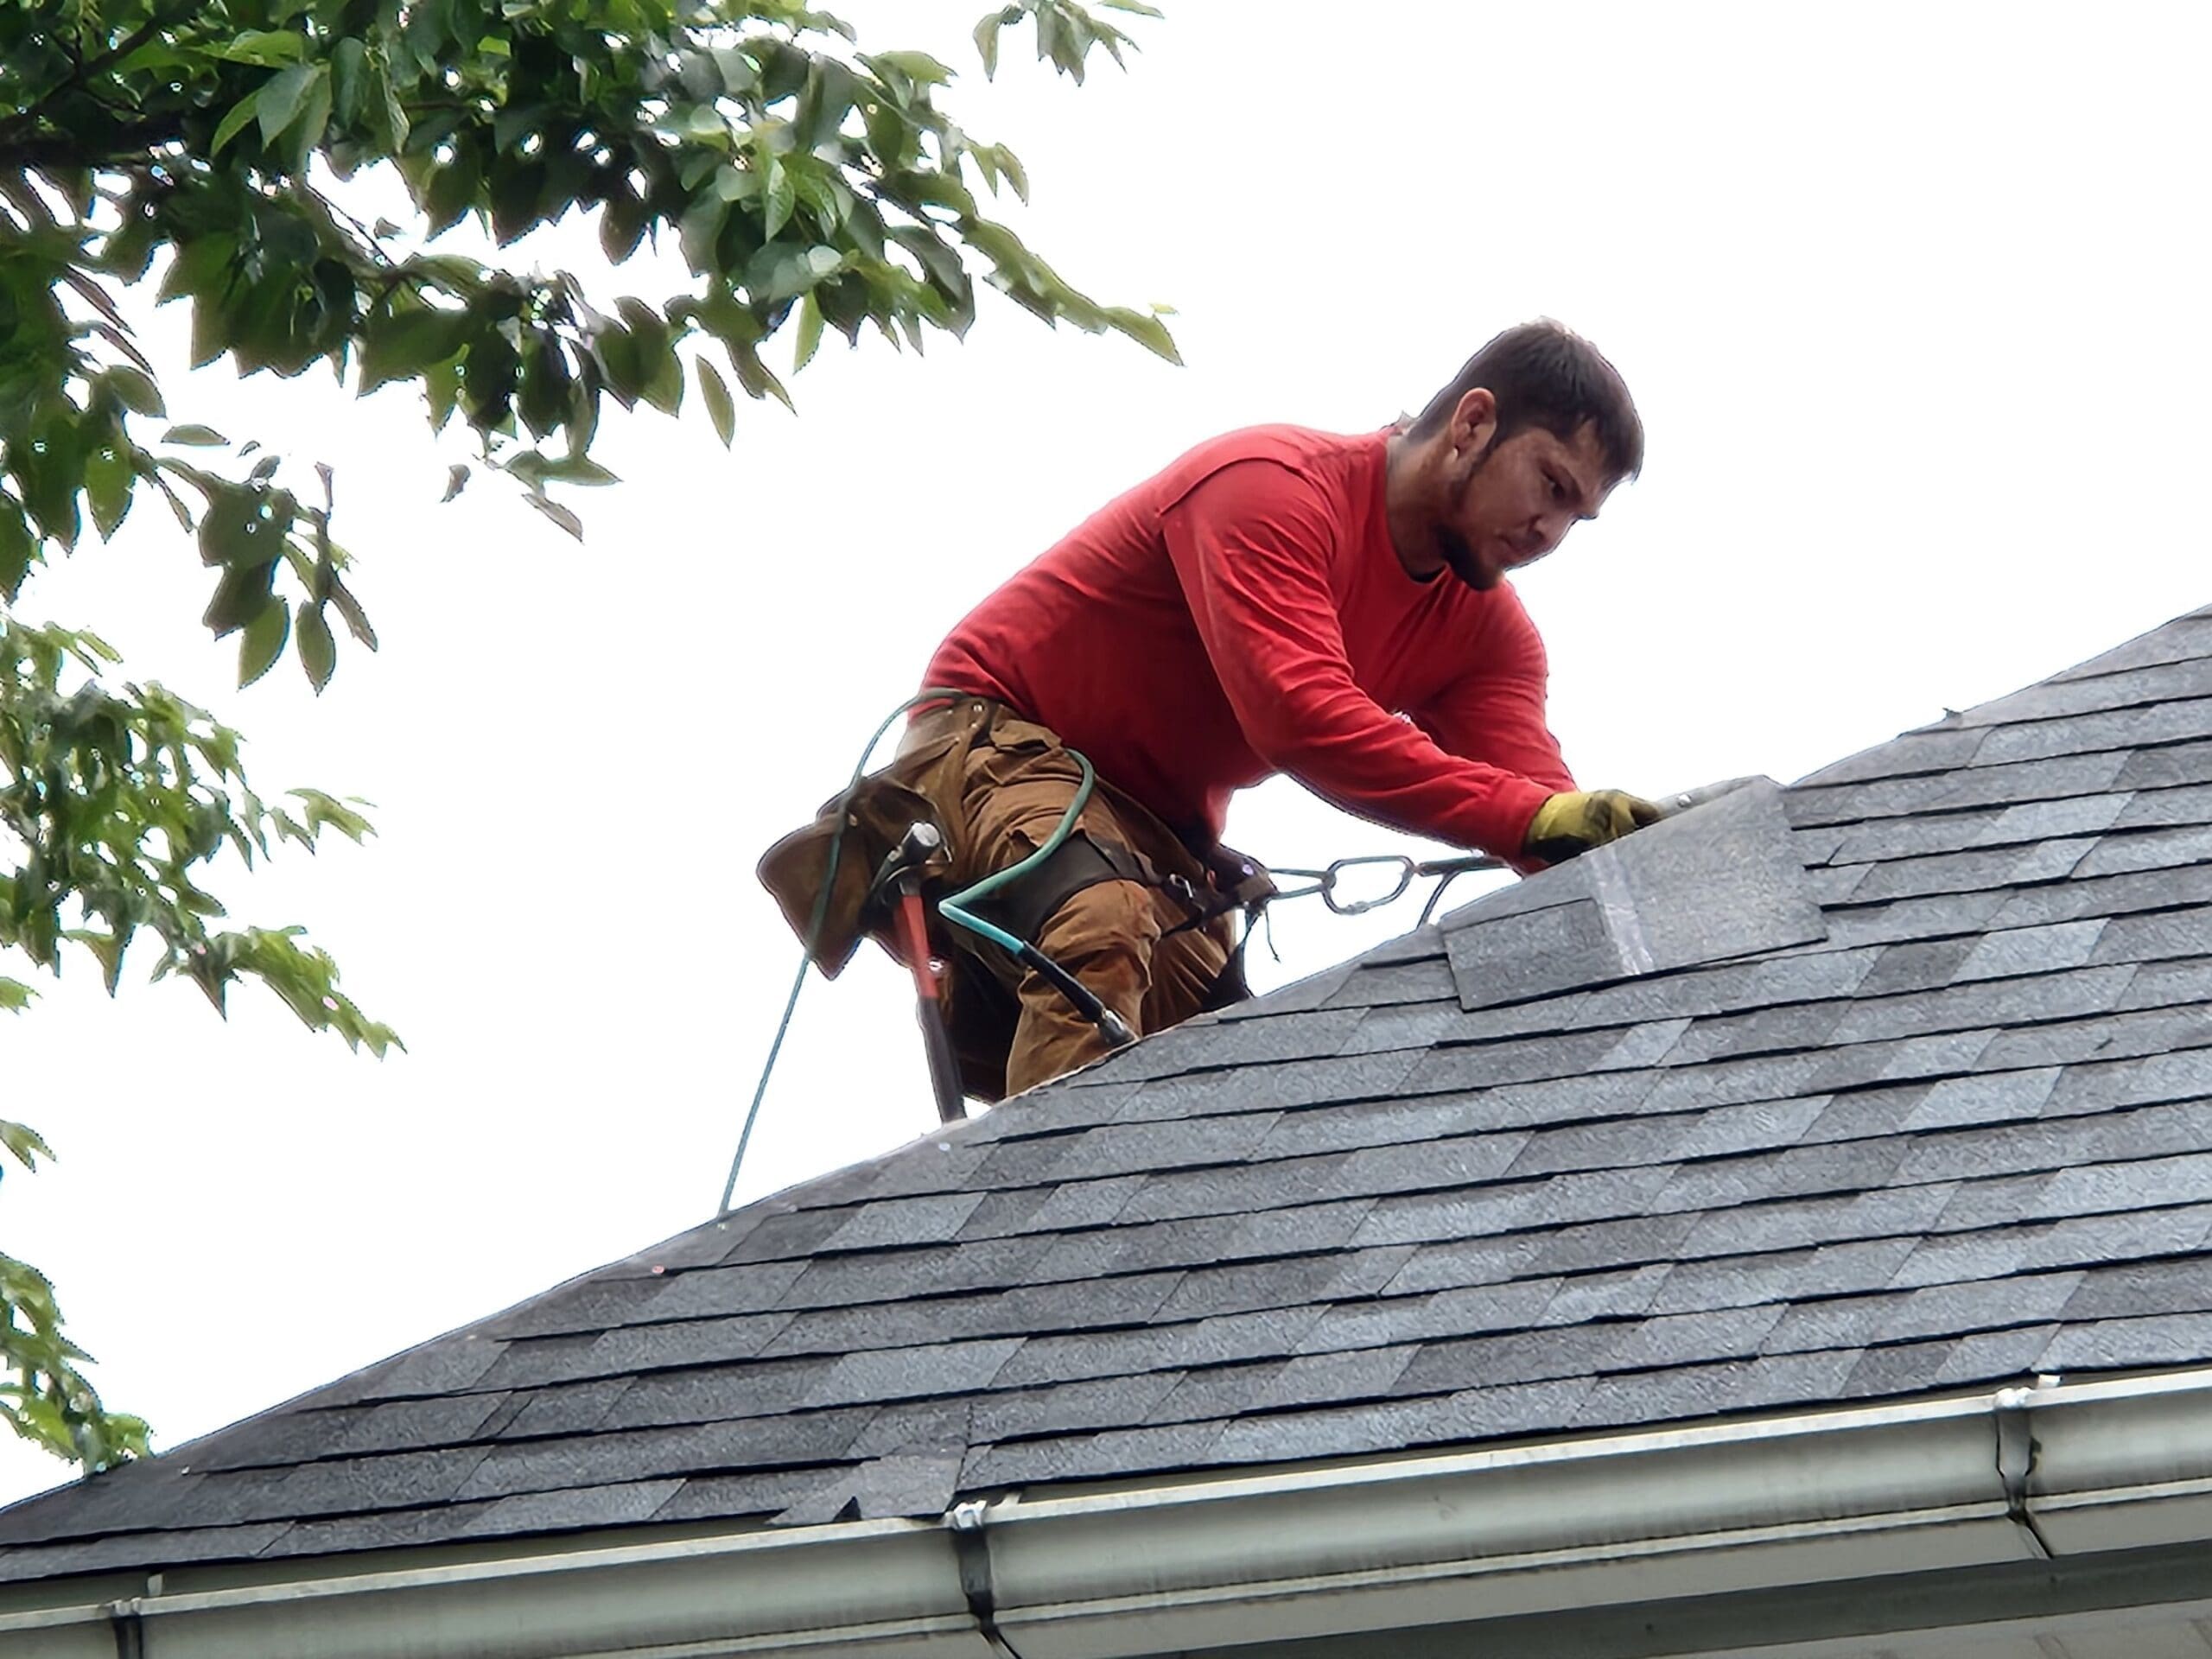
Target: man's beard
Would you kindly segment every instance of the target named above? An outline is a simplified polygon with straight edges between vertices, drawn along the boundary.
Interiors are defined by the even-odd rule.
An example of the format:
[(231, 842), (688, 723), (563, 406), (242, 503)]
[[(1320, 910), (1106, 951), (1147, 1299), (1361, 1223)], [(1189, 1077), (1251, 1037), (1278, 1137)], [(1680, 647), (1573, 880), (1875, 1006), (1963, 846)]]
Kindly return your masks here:
[(1479, 591), (1488, 591), (1497, 587), (1499, 577), (1478, 560), (1469, 543), (1456, 530), (1446, 525), (1440, 525), (1432, 532), (1436, 550), (1453, 575), (1471, 588)]
[[(1480, 562), (1468, 542), (1450, 522), (1440, 521), (1432, 528), (1432, 537), (1437, 552), (1457, 578), (1476, 591), (1488, 591), (1497, 587), (1501, 577)], [(1450, 512), (1456, 517), (1477, 474), (1487, 466), (1497, 450), (1494, 441), (1452, 487)]]

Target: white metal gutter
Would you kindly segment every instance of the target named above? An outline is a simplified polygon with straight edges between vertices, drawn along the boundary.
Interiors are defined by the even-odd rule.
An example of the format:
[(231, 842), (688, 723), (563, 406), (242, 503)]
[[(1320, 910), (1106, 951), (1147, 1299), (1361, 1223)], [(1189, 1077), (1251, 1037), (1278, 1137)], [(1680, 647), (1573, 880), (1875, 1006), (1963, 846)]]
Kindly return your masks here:
[(76, 1605), (0, 1617), (0, 1650), (10, 1659), (696, 1659), (769, 1652), (834, 1652), (888, 1659), (1104, 1659), (1848, 1580), (2212, 1540), (2212, 1369), (2145, 1378), (2012, 1389), (1959, 1399), (1058, 1497), (964, 1505), (941, 1522), (865, 1522)]

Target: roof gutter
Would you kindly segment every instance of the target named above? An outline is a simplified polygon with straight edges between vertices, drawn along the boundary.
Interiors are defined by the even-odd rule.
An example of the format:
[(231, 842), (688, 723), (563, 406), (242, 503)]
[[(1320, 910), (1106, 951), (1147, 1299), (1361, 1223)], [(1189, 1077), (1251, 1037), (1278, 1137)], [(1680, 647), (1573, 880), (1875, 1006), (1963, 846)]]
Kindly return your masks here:
[(59, 1606), (0, 1617), (0, 1647), (17, 1659), (640, 1659), (822, 1649), (896, 1659), (1103, 1659), (1816, 1584), (2212, 1540), (2212, 1369), (2121, 1381), (2010, 1389), (1965, 1398), (1059, 1497), (963, 1504), (940, 1522), (864, 1522)]

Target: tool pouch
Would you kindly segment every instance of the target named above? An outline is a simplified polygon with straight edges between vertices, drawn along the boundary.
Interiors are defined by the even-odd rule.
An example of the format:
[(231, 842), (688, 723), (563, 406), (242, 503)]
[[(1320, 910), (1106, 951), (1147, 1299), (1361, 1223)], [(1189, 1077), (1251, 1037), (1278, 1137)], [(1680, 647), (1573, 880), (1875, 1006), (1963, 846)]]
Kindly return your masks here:
[[(940, 880), (950, 868), (950, 829), (940, 802), (957, 802), (961, 760), (972, 741), (975, 720), (963, 705), (930, 741), (900, 755), (891, 766), (863, 778), (852, 790), (825, 804), (814, 822), (778, 841), (761, 859), (756, 872), (823, 974), (834, 979), (849, 963), (862, 939), (876, 933), (882, 918), (870, 909), (875, 873), (915, 823), (929, 823), (939, 831), (941, 850), (919, 867), (925, 880)], [(826, 880), (830, 889), (818, 934), (809, 934)]]

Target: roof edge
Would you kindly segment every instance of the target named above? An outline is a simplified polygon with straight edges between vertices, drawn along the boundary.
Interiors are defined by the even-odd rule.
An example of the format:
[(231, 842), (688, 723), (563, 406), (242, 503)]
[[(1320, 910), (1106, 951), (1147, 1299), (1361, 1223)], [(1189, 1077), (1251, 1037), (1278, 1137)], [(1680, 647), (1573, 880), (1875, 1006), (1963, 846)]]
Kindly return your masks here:
[(1090, 1494), (963, 1503), (940, 1520), (861, 1522), (261, 1584), (195, 1593), (78, 1601), (0, 1617), (0, 1643), (21, 1659), (110, 1659), (121, 1627), (155, 1636), (166, 1659), (400, 1659), (401, 1656), (600, 1659), (641, 1651), (735, 1653), (821, 1647), (898, 1659), (989, 1659), (1009, 1647), (1027, 1659), (1098, 1659), (1419, 1626), (1624, 1605), (2212, 1541), (2212, 1368), (2122, 1380), (2005, 1389), (1963, 1397)]

